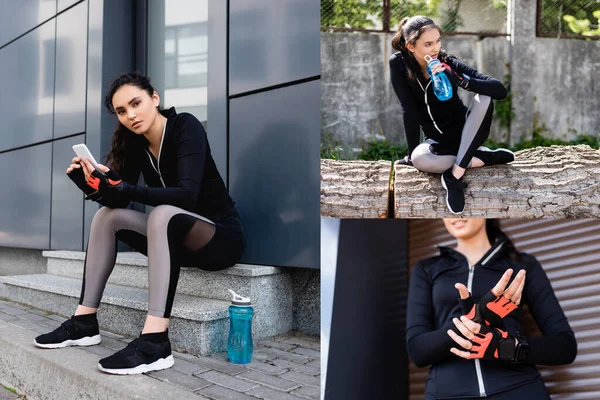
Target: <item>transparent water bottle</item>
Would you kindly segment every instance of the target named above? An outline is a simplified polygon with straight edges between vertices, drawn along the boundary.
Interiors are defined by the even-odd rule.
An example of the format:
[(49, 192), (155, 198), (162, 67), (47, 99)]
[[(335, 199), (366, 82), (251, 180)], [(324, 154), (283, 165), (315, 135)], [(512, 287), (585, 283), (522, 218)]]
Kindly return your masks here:
[(227, 350), (229, 359), (232, 363), (241, 364), (246, 364), (250, 362), (253, 354), (252, 328), (252, 319), (254, 311), (249, 298), (240, 296), (228, 288), (233, 297), (232, 302), (228, 309), (230, 320), (230, 327)]
[(440, 101), (445, 101), (451, 98), (453, 94), (452, 86), (447, 76), (443, 73), (432, 74), (431, 70), (432, 70), (434, 66), (440, 63), (440, 62), (437, 58), (433, 58), (429, 55), (425, 55), (425, 60), (428, 64), (427, 70), (432, 80), (433, 88), (434, 93)]

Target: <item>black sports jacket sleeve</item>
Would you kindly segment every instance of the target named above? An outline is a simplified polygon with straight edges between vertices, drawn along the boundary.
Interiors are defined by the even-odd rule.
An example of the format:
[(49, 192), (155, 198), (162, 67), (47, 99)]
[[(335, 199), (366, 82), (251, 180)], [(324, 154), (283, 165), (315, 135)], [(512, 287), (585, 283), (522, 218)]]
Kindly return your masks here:
[[(130, 196), (124, 193), (120, 193), (115, 191), (111, 192), (105, 191), (102, 195), (96, 202), (104, 206), (111, 208), (126, 208), (131, 201)], [(134, 185), (138, 183), (141, 170), (141, 167), (138, 160), (129, 158), (126, 162), (120, 174), (121, 178), (130, 185)]]
[(432, 286), (429, 278), (421, 263), (417, 263), (414, 267), (410, 278), (407, 305), (407, 326), (406, 337), (408, 354), (415, 365), (421, 368), (441, 361), (453, 355), (450, 351), (451, 347), (461, 348), (447, 333), (448, 329), (452, 329), (461, 337), (451, 320), (446, 323), (437, 330), (431, 323), (435, 320), (433, 303)]
[(419, 116), (412, 93), (409, 88), (404, 62), (399, 55), (395, 54), (389, 60), (391, 82), (394, 90), (397, 96), (400, 101), (403, 112), (403, 118), (406, 137), (408, 145), (408, 153), (409, 157), (420, 142), (420, 125)]
[(129, 185), (125, 191), (130, 200), (153, 206), (164, 204), (172, 205), (189, 211), (193, 210), (200, 192), (206, 159), (207, 141), (206, 133), (200, 122), (194, 117), (190, 115), (181, 116), (181, 127), (173, 128), (179, 131), (172, 134), (178, 134), (177, 151), (177, 170), (178, 178), (176, 187), (150, 187), (138, 185)]
[(504, 85), (498, 80), (483, 74), (471, 67), (463, 63), (456, 58), (449, 55), (446, 59), (446, 63), (450, 66), (452, 70), (458, 73), (468, 75), (470, 79), (467, 90), (477, 93), (489, 96), (494, 99), (500, 100), (506, 98), (508, 92)]
[(528, 337), (529, 351), (525, 362), (533, 364), (546, 365), (554, 365), (569, 364), (575, 359), (577, 352), (577, 345), (574, 334), (556, 297), (545, 272), (535, 257), (527, 254), (522, 254), (523, 259), (528, 267), (523, 294), (523, 300), (527, 305), (533, 317), (537, 323), (543, 335), (542, 337)]

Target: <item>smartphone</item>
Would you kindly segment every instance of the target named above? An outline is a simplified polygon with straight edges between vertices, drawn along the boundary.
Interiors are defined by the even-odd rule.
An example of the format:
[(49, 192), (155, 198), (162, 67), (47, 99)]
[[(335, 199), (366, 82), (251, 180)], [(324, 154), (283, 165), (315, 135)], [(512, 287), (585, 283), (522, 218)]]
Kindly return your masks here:
[(72, 146), (72, 147), (77, 156), (83, 159), (83, 158), (87, 158), (96, 169), (98, 169), (98, 164), (93, 156), (85, 144), (79, 144)]

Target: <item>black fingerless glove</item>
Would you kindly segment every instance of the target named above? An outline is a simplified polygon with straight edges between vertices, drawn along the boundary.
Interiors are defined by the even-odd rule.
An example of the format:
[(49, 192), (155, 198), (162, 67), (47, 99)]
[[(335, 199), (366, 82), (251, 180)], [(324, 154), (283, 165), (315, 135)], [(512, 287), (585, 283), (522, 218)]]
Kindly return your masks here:
[(444, 71), (451, 82), (453, 84), (466, 90), (469, 90), (469, 86), (470, 78), (466, 75), (460, 74), (451, 69), (451, 67), (445, 63), (442, 63), (445, 69)]
[(492, 327), (481, 325), (480, 332), (471, 339), (472, 347), (469, 351), (471, 354), (470, 358), (474, 359), (476, 358), (485, 359), (510, 361), (514, 360), (515, 350), (516, 345), (514, 337), (504, 330)]
[(88, 185), (98, 190), (100, 194), (108, 194), (123, 193), (127, 191), (129, 184), (121, 179), (118, 173), (111, 169), (104, 173), (97, 170), (94, 170), (88, 178)]
[(503, 318), (518, 308), (516, 304), (510, 300), (506, 299), (503, 295), (497, 296), (490, 291), (489, 290), (476, 304), (469, 293), (469, 298), (459, 300), (462, 312), (468, 318), (479, 324), (501, 328), (504, 328)]
[(86, 181), (84, 173), (81, 167), (79, 168), (75, 168), (69, 173), (66, 174), (86, 196), (86, 200), (90, 199), (95, 201), (101, 198), (98, 188), (96, 188), (91, 185)]
[(403, 165), (407, 165), (412, 166), (413, 164), (409, 156), (406, 156), (402, 159), (398, 160), (398, 164)]

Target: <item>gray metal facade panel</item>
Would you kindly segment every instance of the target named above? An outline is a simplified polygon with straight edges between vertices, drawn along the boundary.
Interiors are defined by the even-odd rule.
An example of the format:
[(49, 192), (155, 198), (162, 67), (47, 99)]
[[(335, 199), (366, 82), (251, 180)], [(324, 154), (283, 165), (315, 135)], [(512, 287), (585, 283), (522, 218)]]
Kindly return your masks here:
[(3, 187), (10, 189), (0, 191), (0, 241), (0, 246), (36, 249), (47, 249), (49, 244), (50, 224), (51, 167), (51, 159), (52, 151), (50, 142), (42, 145), (34, 146), (6, 153), (0, 154), (0, 171), (11, 171), (3, 175)]
[(309, 77), (320, 75), (320, 2), (316, 0), (282, 0), (278, 1), (266, 0), (257, 0), (250, 2), (243, 0), (231, 0), (229, 28), (230, 32), (229, 55), (230, 80), (229, 81), (230, 95), (232, 95)]
[(208, 80), (207, 97), (207, 133), (211, 147), (211, 151), (217, 167), (226, 184), (228, 171), (227, 152), (227, 112), (228, 104), (227, 79), (227, 1), (208, 1), (208, 76), (212, 77)]
[(45, 21), (53, 17), (56, 13), (56, 0), (0, 0), (0, 10), (3, 10), (0, 14), (0, 47), (35, 27)]
[(81, 0), (57, 0), (57, 13), (59, 13), (65, 9), (80, 1)]
[(319, 162), (320, 128), (319, 110), (320, 80), (310, 82), (230, 100), (230, 192), (238, 207), (247, 234), (247, 248), (242, 262), (256, 264), (319, 268), (319, 233), (320, 229), (319, 206)]
[(0, 118), (3, 122), (3, 132), (9, 133), (0, 135), (0, 151), (6, 150), (47, 140), (52, 138), (54, 82), (55, 36), (55, 20), (53, 19), (0, 50), (0, 65), (2, 65), (2, 74), (0, 74), (0, 87), (2, 91), (0, 98)]
[(54, 119), (54, 139), (64, 136), (85, 131), (86, 89), (87, 37), (87, 2), (83, 2), (70, 9), (57, 17), (56, 40), (56, 65), (55, 88)]
[(51, 235), (50, 248), (54, 250), (69, 250), (82, 251), (83, 218), (83, 194), (69, 178), (66, 174), (66, 170), (75, 154), (72, 149), (72, 145), (84, 142), (86, 136), (82, 134), (74, 137), (58, 140), (53, 142), (52, 177), (52, 203), (51, 226)]

